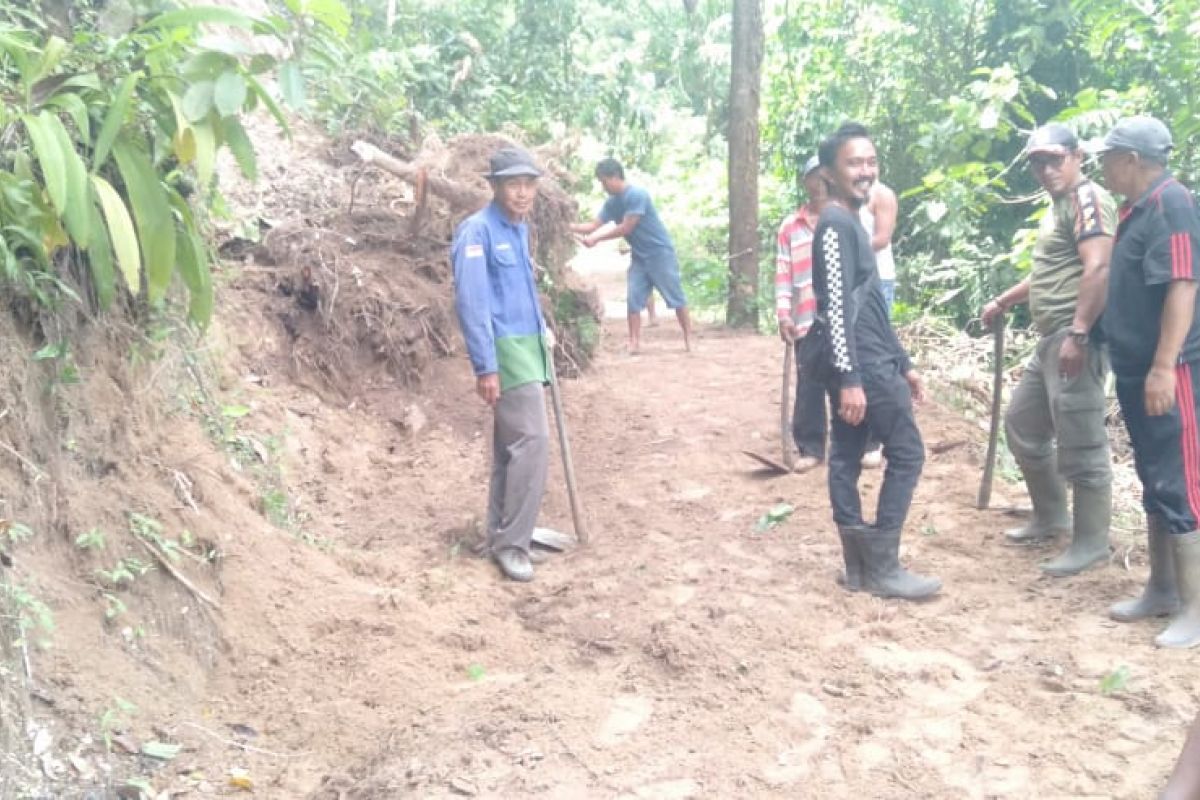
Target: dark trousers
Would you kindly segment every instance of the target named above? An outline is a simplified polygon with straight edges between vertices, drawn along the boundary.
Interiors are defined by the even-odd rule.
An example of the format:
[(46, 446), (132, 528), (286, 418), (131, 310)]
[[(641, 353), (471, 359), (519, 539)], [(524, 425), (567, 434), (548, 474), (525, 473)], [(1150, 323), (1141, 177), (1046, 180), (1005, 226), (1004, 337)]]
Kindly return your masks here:
[(794, 441), (801, 456), (812, 456), (824, 462), (826, 455), (827, 426), (826, 389), (824, 385), (806, 376), (800, 365), (800, 339), (795, 342), (797, 375), (792, 422), (792, 433)]
[(882, 531), (894, 532), (902, 530), (924, 462), (924, 446), (914, 418), (910, 389), (896, 362), (864, 366), (860, 369), (867, 406), (864, 423), (852, 427), (837, 416), (838, 388), (830, 389), (832, 414), (828, 482), (834, 521), (840, 526), (864, 525), (858, 486), (862, 458), (870, 437), (881, 442), (887, 465), (877, 505), (875, 527)]
[(1181, 534), (1197, 530), (1200, 517), (1200, 429), (1197, 424), (1200, 413), (1200, 360), (1176, 366), (1176, 383), (1175, 404), (1168, 413), (1158, 416), (1147, 416), (1144, 403), (1145, 376), (1116, 376), (1116, 391), (1133, 449), (1135, 465), (1142, 487), (1144, 509), (1148, 515), (1156, 514), (1165, 519), (1172, 533)]

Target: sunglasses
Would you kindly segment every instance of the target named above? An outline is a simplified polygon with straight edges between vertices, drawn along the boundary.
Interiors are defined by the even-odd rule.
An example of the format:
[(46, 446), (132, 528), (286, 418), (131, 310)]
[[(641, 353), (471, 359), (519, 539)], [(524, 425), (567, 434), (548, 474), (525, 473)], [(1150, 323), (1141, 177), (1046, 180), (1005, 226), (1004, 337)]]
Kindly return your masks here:
[(1032, 171), (1039, 171), (1049, 167), (1057, 168), (1061, 167), (1066, 158), (1066, 153), (1058, 153), (1056, 154), (1034, 154), (1029, 157), (1029, 164)]

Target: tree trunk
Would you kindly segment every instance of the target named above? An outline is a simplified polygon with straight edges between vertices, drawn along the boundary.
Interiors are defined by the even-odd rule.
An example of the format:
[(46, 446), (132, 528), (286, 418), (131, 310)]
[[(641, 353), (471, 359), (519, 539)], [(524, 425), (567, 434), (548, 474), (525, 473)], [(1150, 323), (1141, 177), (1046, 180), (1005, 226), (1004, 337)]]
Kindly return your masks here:
[(730, 114), (728, 129), (729, 239), (729, 287), (726, 321), (731, 327), (753, 327), (757, 325), (758, 264), (759, 252), (758, 215), (759, 110), (761, 65), (763, 54), (762, 0), (733, 0)]

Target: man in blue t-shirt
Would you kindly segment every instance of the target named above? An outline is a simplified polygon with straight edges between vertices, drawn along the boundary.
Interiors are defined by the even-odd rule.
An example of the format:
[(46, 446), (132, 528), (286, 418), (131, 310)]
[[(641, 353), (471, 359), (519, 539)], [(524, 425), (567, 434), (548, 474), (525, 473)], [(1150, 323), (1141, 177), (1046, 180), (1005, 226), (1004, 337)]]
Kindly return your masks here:
[(571, 226), (573, 232), (584, 235), (582, 243), (589, 248), (601, 241), (623, 237), (629, 242), (632, 252), (627, 285), (627, 306), (630, 354), (637, 353), (640, 345), (641, 313), (653, 289), (657, 289), (670, 309), (674, 309), (683, 333), (685, 348), (690, 351), (691, 325), (685, 296), (682, 289), (678, 261), (672, 241), (656, 211), (647, 191), (626, 182), (622, 165), (614, 159), (607, 158), (597, 164), (595, 174), (608, 196), (596, 220)]

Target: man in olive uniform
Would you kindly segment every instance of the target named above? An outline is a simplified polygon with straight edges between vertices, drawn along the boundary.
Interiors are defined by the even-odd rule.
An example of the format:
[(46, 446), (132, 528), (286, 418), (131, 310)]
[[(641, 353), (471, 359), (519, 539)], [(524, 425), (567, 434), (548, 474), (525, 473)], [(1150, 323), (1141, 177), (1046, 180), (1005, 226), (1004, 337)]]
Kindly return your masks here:
[[(1064, 553), (1040, 565), (1046, 573), (1056, 576), (1072, 575), (1107, 559), (1111, 513), (1111, 464), (1105, 420), (1105, 383), (1108, 367), (1105, 354), (1092, 337), (1092, 329), (1103, 309), (1117, 210), (1111, 195), (1082, 175), (1083, 152), (1074, 133), (1064, 125), (1052, 123), (1033, 131), (1025, 150), (1032, 173), (1052, 199), (1039, 228), (1030, 275), (986, 304), (981, 317), (988, 326), (1015, 304), (1027, 302), (1040, 338), (1015, 390), (1005, 418), (1007, 442), (1024, 476), (1035, 515), (1029, 525), (1006, 534), (1016, 544), (1039, 543), (1070, 530), (1072, 542)], [(1073, 513), (1067, 509), (1067, 483), (1072, 487)]]

